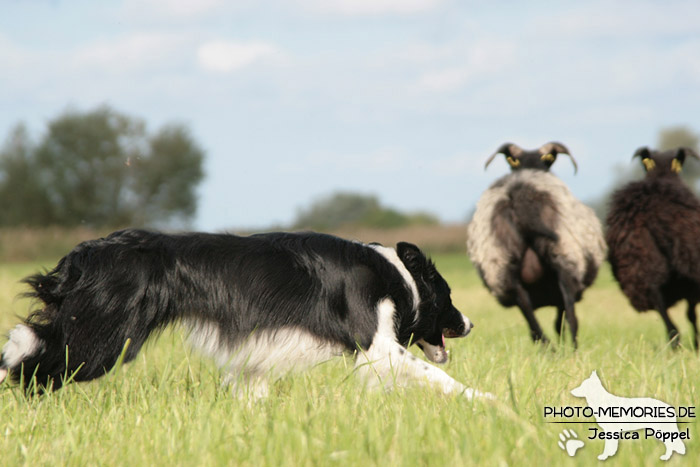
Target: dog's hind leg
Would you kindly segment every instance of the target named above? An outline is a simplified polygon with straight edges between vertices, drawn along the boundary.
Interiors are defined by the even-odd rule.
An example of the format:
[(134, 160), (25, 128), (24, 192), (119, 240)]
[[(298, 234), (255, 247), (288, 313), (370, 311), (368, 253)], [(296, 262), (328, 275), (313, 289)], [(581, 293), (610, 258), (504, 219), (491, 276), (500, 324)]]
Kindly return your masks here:
[(342, 354), (344, 349), (341, 345), (322, 339), (302, 329), (294, 327), (255, 331), (244, 338), (230, 339), (217, 323), (192, 321), (188, 323), (190, 330), (190, 339), (193, 345), (214, 358), (226, 374), (224, 383), (232, 385), (233, 394), (241, 398), (258, 399), (266, 397), (269, 393), (269, 381), (273, 381), (292, 371), (300, 371)]
[(225, 378), (223, 384), (230, 385), (233, 396), (239, 399), (253, 401), (266, 398), (269, 394), (269, 387), (268, 378), (264, 375), (260, 375), (249, 372), (243, 371), (239, 373), (229, 373)]
[(3, 348), (0, 367), (6, 375), (10, 375), (15, 383), (20, 383), (29, 392), (35, 390), (40, 393), (51, 388), (55, 390), (59, 388), (64, 384), (64, 380), (72, 380), (77, 370), (83, 366), (79, 364), (75, 367), (66, 366), (68, 359), (68, 352), (65, 345), (61, 345), (60, 339), (53, 333), (50, 325), (39, 325), (25, 321), (25, 323), (16, 325), (9, 334), (9, 338)]
[(2, 356), (0, 359), (0, 383), (4, 380), (7, 375), (9, 370), (16, 371), (23, 368), (23, 363), (27, 360), (34, 359), (44, 351), (45, 345), (32, 328), (24, 324), (19, 324), (9, 334), (9, 339), (4, 346), (2, 350)]

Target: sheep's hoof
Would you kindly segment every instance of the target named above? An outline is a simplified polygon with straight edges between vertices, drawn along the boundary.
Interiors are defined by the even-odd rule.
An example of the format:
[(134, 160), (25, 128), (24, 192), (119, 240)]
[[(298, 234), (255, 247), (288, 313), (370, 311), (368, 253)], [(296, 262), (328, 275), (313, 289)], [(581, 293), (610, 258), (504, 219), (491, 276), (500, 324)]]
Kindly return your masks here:
[(543, 335), (537, 338), (533, 335), (533, 340), (536, 345), (544, 351), (548, 350), (552, 352), (556, 352), (556, 346), (545, 336)]
[(671, 332), (673, 333), (669, 333), (669, 342), (673, 350), (677, 350), (679, 348), (680, 340), (680, 334), (677, 332)]
[(540, 332), (532, 332), (531, 335), (532, 340), (537, 343), (548, 344), (549, 340), (545, 335)]

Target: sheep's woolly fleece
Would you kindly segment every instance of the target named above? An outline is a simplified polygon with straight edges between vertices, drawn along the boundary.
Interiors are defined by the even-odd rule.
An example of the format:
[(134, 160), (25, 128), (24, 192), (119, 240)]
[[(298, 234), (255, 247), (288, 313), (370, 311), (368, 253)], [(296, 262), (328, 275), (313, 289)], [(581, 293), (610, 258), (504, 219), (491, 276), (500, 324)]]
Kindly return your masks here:
[(500, 296), (504, 293), (507, 282), (503, 276), (507, 274), (508, 264), (520, 257), (522, 253), (502, 244), (492, 231), (492, 220), (495, 208), (501, 200), (508, 200), (510, 189), (517, 184), (527, 184), (550, 195), (555, 205), (557, 225), (549, 226), (559, 236), (559, 240), (552, 248), (553, 256), (562, 264), (566, 263), (577, 281), (582, 282), (586, 271), (587, 257), (599, 266), (605, 259), (607, 250), (600, 222), (593, 210), (575, 198), (567, 186), (553, 174), (544, 171), (525, 169), (507, 175), (498, 180), (484, 192), (477, 205), (474, 216), (467, 229), (467, 249), (472, 260), (479, 268), (483, 279), (493, 295)]

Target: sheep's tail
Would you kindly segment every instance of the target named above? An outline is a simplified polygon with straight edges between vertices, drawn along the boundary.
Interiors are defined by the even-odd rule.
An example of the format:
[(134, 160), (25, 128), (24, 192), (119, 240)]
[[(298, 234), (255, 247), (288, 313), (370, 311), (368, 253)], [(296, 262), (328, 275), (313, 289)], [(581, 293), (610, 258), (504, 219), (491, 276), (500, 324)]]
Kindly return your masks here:
[(542, 238), (556, 242), (559, 238), (558, 234), (551, 229), (544, 223), (540, 217), (536, 215), (537, 216), (519, 216), (518, 223), (520, 228), (528, 242), (528, 244), (533, 244), (538, 238)]
[(539, 238), (544, 238), (553, 241), (558, 241), (559, 237), (550, 225), (554, 225), (559, 217), (555, 204), (550, 194), (539, 190), (531, 185), (522, 183), (524, 184), (518, 184), (511, 189), (509, 193), (515, 224), (522, 235), (526, 243), (532, 245)]
[[(534, 196), (529, 192), (527, 196), (523, 193), (519, 193), (513, 197), (513, 210), (515, 217), (515, 223), (522, 239), (525, 249), (522, 255), (522, 261), (520, 267), (520, 276), (522, 281), (527, 284), (532, 284), (536, 282), (542, 277), (544, 270), (542, 259), (548, 256), (547, 252), (553, 242), (557, 242), (560, 238), (555, 231), (548, 226), (544, 219), (552, 219), (554, 210), (546, 196), (538, 192), (541, 198), (538, 203), (529, 202)], [(529, 187), (521, 187), (522, 191), (529, 190)]]

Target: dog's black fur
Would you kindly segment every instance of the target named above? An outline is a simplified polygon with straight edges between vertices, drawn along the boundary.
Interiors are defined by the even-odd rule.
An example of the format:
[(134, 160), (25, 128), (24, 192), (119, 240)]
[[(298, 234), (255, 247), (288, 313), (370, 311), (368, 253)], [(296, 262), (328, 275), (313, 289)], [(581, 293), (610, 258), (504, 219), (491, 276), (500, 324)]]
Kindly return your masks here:
[[(395, 265), (375, 247), (318, 233), (267, 233), (244, 237), (225, 234), (194, 233), (173, 235), (141, 230), (122, 230), (101, 239), (81, 243), (62, 259), (53, 270), (25, 279), (42, 305), (24, 321), (39, 342), (31, 352), (13, 365), (8, 364), (4, 353), (0, 368), (8, 369), (14, 380), (28, 384), (34, 377), (39, 388), (60, 388), (67, 376), (78, 382), (101, 377), (115, 365), (129, 339), (123, 361), (133, 360), (148, 337), (172, 323), (181, 322), (205, 324), (215, 327), (224, 346), (232, 350), (254, 332), (292, 327), (351, 352), (370, 349), (378, 329), (377, 304), (388, 297), (396, 307), (393, 315), (394, 339), (403, 347), (419, 340), (443, 348), (442, 336), (459, 337), (467, 334), (471, 325), (451, 303), (449, 287), (433, 265), (415, 245), (398, 243), (396, 253), (414, 281), (413, 286)], [(415, 303), (415, 287), (418, 291), (419, 303)]]

